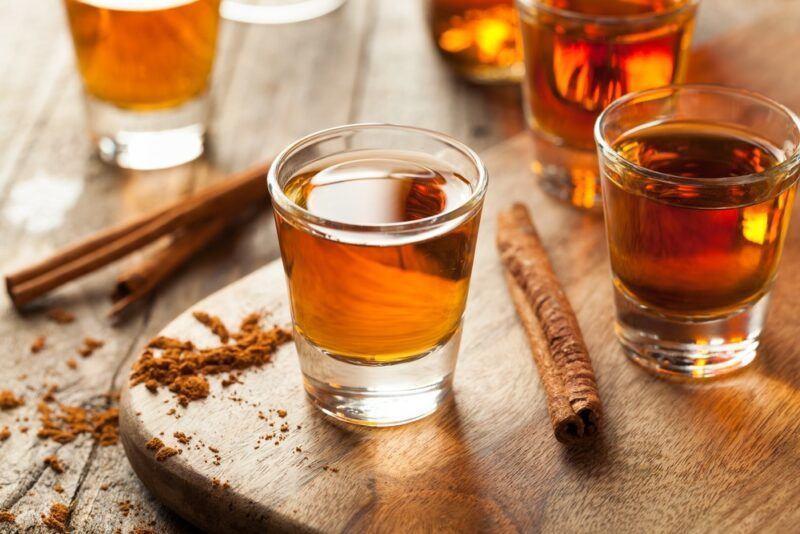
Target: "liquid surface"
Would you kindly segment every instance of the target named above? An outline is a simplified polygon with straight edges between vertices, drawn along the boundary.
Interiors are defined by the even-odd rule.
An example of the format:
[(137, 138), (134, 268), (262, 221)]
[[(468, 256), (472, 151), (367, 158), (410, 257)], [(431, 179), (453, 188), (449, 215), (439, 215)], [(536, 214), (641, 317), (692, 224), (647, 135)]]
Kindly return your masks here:
[[(534, 126), (569, 146), (594, 151), (592, 128), (598, 115), (609, 104), (626, 93), (682, 82), (693, 26), (693, 9), (644, 24), (617, 24), (605, 26), (551, 14), (543, 10), (524, 10), (521, 24), (526, 64), (525, 94)], [(662, 12), (676, 3), (657, 0), (636, 2), (583, 0), (553, 1), (550, 5), (589, 15), (630, 15)]]
[[(416, 242), (395, 245), (389, 240), (368, 245), (342, 242), (312, 233), (289, 222), (276, 209), (276, 220), (282, 256), (289, 286), (293, 315), (297, 331), (313, 343), (337, 358), (368, 364), (394, 363), (417, 357), (448, 340), (460, 325), (466, 300), (480, 213), (472, 213), (447, 231)], [(471, 195), (470, 185), (456, 174), (443, 170), (433, 170), (429, 164), (408, 159), (384, 158), (354, 158), (347, 161), (336, 161), (317, 170), (300, 174), (290, 180), (284, 190), (295, 203), (326, 219), (357, 224), (375, 225), (418, 220), (449, 211), (463, 204)]]
[(678, 123), (649, 128), (618, 140), (615, 144), (615, 151), (629, 161), (645, 168), (667, 174), (690, 178), (723, 178), (763, 172), (779, 163), (779, 151), (773, 147), (727, 130), (721, 129), (717, 132), (700, 124)]
[(81, 3), (103, 9), (107, 9), (125, 11), (144, 11), (163, 10), (190, 4), (197, 0), (79, 0)]
[(617, 286), (637, 301), (668, 315), (705, 317), (725, 315), (761, 297), (770, 287), (776, 271), (794, 196), (795, 187), (777, 188), (773, 184), (726, 184), (718, 182), (723, 178), (762, 172), (780, 162), (778, 150), (758, 140), (748, 138), (739, 132), (693, 124), (668, 124), (642, 130), (618, 141), (614, 147), (625, 158), (646, 168), (685, 177), (706, 180), (712, 188), (652, 181), (636, 173), (617, 174), (607, 167), (603, 191), (612, 268)]
[(124, 109), (147, 111), (175, 107), (203, 93), (207, 87), (213, 61), (219, 16), (219, 0), (143, 0), (65, 0), (66, 8), (80, 72), (87, 92), (96, 98)]
[(320, 171), (311, 171), (294, 177), (286, 186), (284, 191), (290, 199), (313, 214), (331, 221), (363, 225), (376, 225), (414, 221), (449, 212), (464, 204), (472, 194), (471, 186), (465, 179), (454, 173), (432, 169), (422, 163), (386, 157), (357, 159), (329, 166)]
[(658, 14), (673, 10), (688, 3), (687, 0), (572, 0), (544, 0), (543, 3), (549, 6), (563, 10), (585, 15), (602, 16), (630, 16)]
[(466, 76), (488, 80), (518, 78), (518, 72), (522, 67), (522, 53), (519, 35), (519, 25), (517, 11), (512, 0), (428, 0), (428, 14), (434, 40), (445, 57), (456, 69)]

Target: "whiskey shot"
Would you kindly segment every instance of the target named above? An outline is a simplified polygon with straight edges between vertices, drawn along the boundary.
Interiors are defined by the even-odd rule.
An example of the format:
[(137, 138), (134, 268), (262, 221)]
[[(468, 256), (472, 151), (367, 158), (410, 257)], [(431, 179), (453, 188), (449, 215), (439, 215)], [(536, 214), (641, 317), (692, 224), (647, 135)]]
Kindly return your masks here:
[(755, 358), (791, 212), (800, 166), (800, 120), (793, 112), (773, 101), (753, 93), (716, 86), (687, 85), (634, 93), (615, 102), (600, 116), (595, 131), (599, 152), (606, 226), (617, 310), (616, 334), (631, 359), (658, 373), (697, 378), (713, 377), (744, 367)]
[(577, 207), (588, 209), (599, 206), (600, 189), (592, 130), (595, 121), (604, 108), (616, 99), (628, 93), (683, 82), (698, 0), (518, 0), (526, 72), (523, 87), (526, 116), (536, 144), (536, 159), (532, 163), (532, 170), (548, 193)]
[(483, 198), (488, 180), (484, 166), (472, 150), (445, 135), (413, 128), (385, 125), (354, 125), (330, 129), (299, 140), (278, 156), (270, 171), (269, 182), (284, 267), (289, 288), (296, 343), (307, 392), (320, 409), (337, 418), (361, 424), (383, 426), (406, 423), (432, 413), (450, 392), (458, 351)]

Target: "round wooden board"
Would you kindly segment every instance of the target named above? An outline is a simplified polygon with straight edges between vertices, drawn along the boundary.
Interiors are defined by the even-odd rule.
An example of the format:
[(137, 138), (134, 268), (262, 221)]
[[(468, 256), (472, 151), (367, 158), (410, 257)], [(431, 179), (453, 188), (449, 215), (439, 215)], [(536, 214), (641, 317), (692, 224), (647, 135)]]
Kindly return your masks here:
[[(529, 173), (530, 141), (523, 135), (491, 151), (485, 158), (491, 175), (452, 401), (427, 419), (400, 428), (372, 429), (341, 424), (321, 414), (306, 400), (293, 347), (287, 343), (267, 366), (243, 374), (242, 383), (223, 388), (220, 377), (210, 377), (212, 396), (167, 415), (177, 402), (164, 388), (154, 395), (141, 385), (122, 391), (121, 438), (134, 470), (153, 493), (182, 516), (208, 531), (261, 532), (269, 529), (323, 531), (563, 531), (576, 532), (793, 530), (800, 519), (800, 439), (800, 348), (793, 296), (800, 292), (800, 246), (795, 215), (770, 316), (763, 351), (751, 369), (727, 379), (698, 385), (667, 382), (651, 377), (626, 360), (613, 337), (611, 288), (601, 218), (576, 212), (542, 196)], [(529, 349), (508, 296), (493, 243), (497, 212), (517, 199), (528, 203), (559, 275), (576, 310), (595, 365), (607, 417), (606, 433), (591, 447), (568, 449), (555, 441)], [(188, 313), (198, 309), (221, 317), (230, 328), (251, 311), (268, 310), (279, 325), (290, 322), (282, 267), (275, 262), (194, 306), (164, 329), (166, 335), (188, 339), (201, 346), (219, 342)], [(183, 452), (160, 463), (144, 445), (153, 436)], [(257, 440), (286, 421), (291, 428), (279, 445)], [(274, 428), (257, 415), (270, 409), (287, 409), (285, 420), (273, 415)], [(177, 430), (193, 437), (189, 446), (179, 445), (173, 434)]]

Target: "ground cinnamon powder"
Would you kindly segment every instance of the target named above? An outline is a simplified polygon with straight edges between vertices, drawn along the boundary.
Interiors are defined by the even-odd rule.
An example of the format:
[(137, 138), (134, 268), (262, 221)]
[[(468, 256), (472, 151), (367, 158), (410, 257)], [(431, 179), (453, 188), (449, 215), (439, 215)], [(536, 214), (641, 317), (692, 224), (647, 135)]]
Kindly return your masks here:
[(46, 338), (43, 334), (35, 338), (30, 347), (30, 353), (37, 353), (44, 349), (46, 342)]
[(23, 405), (24, 401), (20, 398), (15, 395), (12, 391), (8, 390), (2, 390), (0, 393), (0, 410), (9, 410)]
[[(259, 313), (250, 314), (241, 321), (238, 332), (230, 334), (219, 318), (202, 312), (195, 312), (194, 317), (222, 339), (227, 337), (230, 342), (211, 348), (199, 349), (191, 342), (160, 336), (153, 339), (133, 367), (131, 374), (131, 386), (143, 383), (150, 390), (156, 392), (159, 386), (164, 386), (177, 395), (179, 403), (185, 406), (191, 401), (208, 397), (209, 386), (205, 376), (240, 370), (270, 362), (277, 347), (291, 339), (291, 332), (278, 326), (263, 330), (259, 325), (263, 315)], [(160, 355), (156, 356), (152, 349), (161, 350)]]
[(115, 445), (118, 440), (118, 408), (111, 408), (98, 410), (88, 409), (81, 407), (58, 404), (58, 410), (53, 410), (45, 401), (39, 403), (38, 409), (42, 426), (36, 435), (42, 439), (51, 439), (59, 443), (68, 443), (74, 440), (79, 434), (90, 433), (97, 444), (103, 446)]
[(164, 446), (158, 450), (158, 451), (155, 455), (155, 459), (161, 463), (170, 457), (180, 454), (178, 450), (172, 447)]
[(223, 344), (227, 343), (230, 337), (230, 334), (223, 322), (218, 317), (210, 315), (201, 311), (195, 311), (193, 314), (194, 318), (207, 327), (216, 335), (218, 336)]
[(53, 503), (50, 508), (48, 514), (42, 514), (41, 517), (42, 523), (46, 526), (59, 532), (66, 532), (66, 524), (69, 517), (69, 508), (65, 505), (61, 503)]
[(74, 322), (75, 316), (72, 312), (59, 308), (54, 308), (47, 311), (47, 317), (54, 322), (61, 324), (68, 324)]
[(63, 473), (65, 470), (65, 468), (61, 461), (54, 455), (44, 458), (44, 463), (49, 467), (55, 472), (59, 474)]
[(186, 406), (189, 401), (200, 399), (207, 397), (209, 393), (209, 385), (207, 381), (203, 376), (193, 375), (187, 376), (179, 376), (172, 381), (169, 385), (169, 390), (177, 394), (181, 405)]
[(157, 451), (164, 447), (164, 443), (158, 438), (156, 437), (152, 437), (145, 445), (146, 449)]
[(83, 341), (83, 345), (77, 349), (78, 354), (85, 358), (90, 356), (98, 349), (104, 346), (105, 342), (91, 337), (85, 337)]
[(144, 446), (149, 450), (155, 451), (155, 459), (160, 462), (165, 460), (170, 457), (179, 454), (180, 451), (174, 448), (165, 446), (163, 442), (158, 437), (152, 437)]

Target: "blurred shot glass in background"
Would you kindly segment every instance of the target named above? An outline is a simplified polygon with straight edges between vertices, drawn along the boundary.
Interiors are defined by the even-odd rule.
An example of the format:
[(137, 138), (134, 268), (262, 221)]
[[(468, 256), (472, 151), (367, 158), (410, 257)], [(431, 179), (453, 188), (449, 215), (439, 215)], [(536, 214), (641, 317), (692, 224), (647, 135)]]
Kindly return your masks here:
[(150, 169), (170, 167), (193, 160), (203, 153), (208, 111), (208, 90), (215, 52), (219, 19), (219, 0), (64, 0), (80, 73), (85, 91), (89, 131), (102, 159), (125, 168)]
[(494, 83), (517, 82), (522, 78), (523, 69), (522, 54), (519, 32), (518, 16), (512, 0), (426, 0), (428, 20), (433, 39), (439, 51), (453, 70), (468, 80), (479, 83)]
[(221, 6), (221, 14), (226, 19), (239, 22), (259, 24), (281, 24), (298, 22), (315, 18), (325, 15), (335, 10), (344, 4), (345, 0), (223, 0)]
[(517, 0), (520, 15), (525, 65), (525, 79), (523, 83), (526, 117), (533, 132), (537, 150), (532, 169), (547, 192), (578, 207), (591, 208), (599, 204), (600, 187), (592, 131), (596, 119), (602, 110), (614, 100), (628, 93), (683, 82), (698, 0)]
[(298, 354), (307, 394), (323, 412), (343, 420), (371, 426), (390, 426), (412, 421), (434, 412), (450, 393), (457, 358), (483, 200), (488, 180), (484, 165), (472, 150), (452, 138), (430, 131), (401, 126), (368, 124), (332, 128), (297, 141), (276, 157), (268, 176), (283, 264), (287, 279)]
[(656, 89), (629, 95), (611, 104), (598, 119), (595, 134), (599, 152), (607, 237), (615, 291), (617, 335), (630, 358), (656, 373), (694, 378), (713, 377), (744, 367), (755, 357), (789, 221), (800, 167), (800, 120), (793, 112), (773, 101), (753, 93), (716, 86), (690, 85)]

